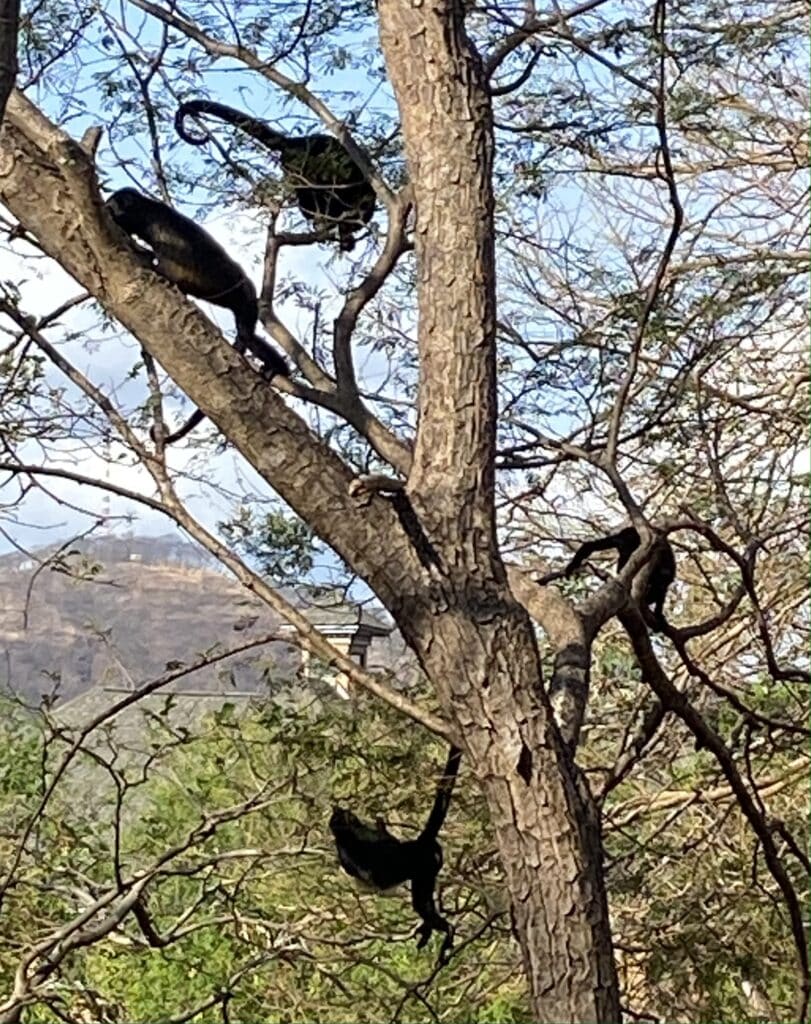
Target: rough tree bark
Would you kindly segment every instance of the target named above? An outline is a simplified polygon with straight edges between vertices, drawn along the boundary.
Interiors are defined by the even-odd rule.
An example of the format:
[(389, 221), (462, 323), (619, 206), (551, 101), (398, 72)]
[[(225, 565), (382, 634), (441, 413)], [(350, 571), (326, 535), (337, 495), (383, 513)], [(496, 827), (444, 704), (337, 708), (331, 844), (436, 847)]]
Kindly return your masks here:
[(279, 494), (368, 582), (391, 612), (424, 667), (485, 794), (507, 876), (516, 933), (522, 948), (535, 1021), (618, 1021), (620, 1016), (604, 882), (598, 817), (544, 692), (535, 638), (526, 609), (513, 598), (496, 542), (494, 498), (495, 396), (495, 281), (491, 182), (492, 112), (479, 60), (464, 32), (461, 3), (450, 0), (379, 0), (381, 36), (390, 76), (402, 115), (407, 158), (418, 212), (416, 238), (419, 284), (420, 396), (414, 462), (406, 492), (411, 514), (377, 494), (364, 507), (350, 497), (351, 471), (223, 340), (208, 321), (174, 289), (137, 265), (102, 213), (90, 157), (16, 92), (0, 137), (0, 196), (26, 229), (145, 346)]
[(380, 34), (390, 79), (400, 109), (405, 147), (417, 212), (415, 241), (418, 267), (420, 377), (419, 422), (413, 466), (406, 491), (421, 521), (423, 551), (428, 553), (420, 586), (403, 588), (390, 608), (437, 690), (444, 710), (458, 727), (466, 753), (485, 793), (509, 884), (514, 916), (538, 1021), (618, 1021), (619, 1011), (601, 863), (599, 827), (587, 791), (568, 754), (541, 683), (538, 653), (527, 613), (512, 597), (496, 543), (493, 481), (496, 425), (494, 224), (491, 179), (493, 144), (492, 111), (481, 64), (465, 32), (460, 0), (379, 0)]

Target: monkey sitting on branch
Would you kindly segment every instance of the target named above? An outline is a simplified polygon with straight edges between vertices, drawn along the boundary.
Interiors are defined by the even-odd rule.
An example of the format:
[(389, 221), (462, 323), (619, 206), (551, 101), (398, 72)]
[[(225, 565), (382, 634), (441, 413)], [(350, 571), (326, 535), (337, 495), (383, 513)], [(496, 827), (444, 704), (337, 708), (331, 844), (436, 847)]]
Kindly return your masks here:
[[(250, 350), (261, 362), (265, 373), (270, 377), (277, 375), (289, 377), (290, 371), (285, 359), (254, 333), (259, 314), (255, 288), (242, 269), (204, 229), (166, 204), (144, 195), (133, 188), (124, 188), (115, 192), (106, 202), (106, 209), (119, 228), (131, 237), (136, 236), (149, 246), (149, 250), (134, 247), (144, 263), (187, 295), (202, 299), (230, 310), (234, 315), (237, 332), (234, 347), (240, 353)], [(204, 414), (197, 409), (182, 427), (165, 439), (166, 445), (179, 440), (204, 419)]]
[[(676, 574), (676, 565), (673, 549), (665, 537), (657, 536), (654, 541), (645, 591), (643, 599), (645, 605), (652, 606), (656, 627), (660, 630), (666, 626), (663, 610), (666, 593)], [(583, 543), (564, 570), (565, 576), (570, 577), (593, 553), (604, 550), (616, 549), (618, 553), (616, 566), (617, 572), (621, 571), (641, 543), (640, 535), (634, 527), (628, 527), (615, 534)]]

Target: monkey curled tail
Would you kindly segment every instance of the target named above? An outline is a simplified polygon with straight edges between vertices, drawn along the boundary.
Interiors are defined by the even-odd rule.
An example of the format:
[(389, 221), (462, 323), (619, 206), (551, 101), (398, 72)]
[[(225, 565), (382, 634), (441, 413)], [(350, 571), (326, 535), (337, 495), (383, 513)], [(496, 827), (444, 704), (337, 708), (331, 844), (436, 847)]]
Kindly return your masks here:
[(278, 153), (284, 177), (292, 189), (301, 212), (319, 228), (337, 228), (340, 250), (349, 252), (355, 245), (354, 234), (369, 222), (374, 213), (376, 201), (375, 193), (362, 171), (341, 143), (331, 135), (316, 133), (298, 137), (285, 135), (273, 129), (265, 122), (220, 103), (206, 100), (193, 100), (182, 104), (176, 112), (174, 123), (177, 133), (190, 145), (201, 146), (206, 144), (208, 135), (195, 135), (185, 125), (186, 118), (207, 116), (216, 118), (238, 128), (269, 150)]

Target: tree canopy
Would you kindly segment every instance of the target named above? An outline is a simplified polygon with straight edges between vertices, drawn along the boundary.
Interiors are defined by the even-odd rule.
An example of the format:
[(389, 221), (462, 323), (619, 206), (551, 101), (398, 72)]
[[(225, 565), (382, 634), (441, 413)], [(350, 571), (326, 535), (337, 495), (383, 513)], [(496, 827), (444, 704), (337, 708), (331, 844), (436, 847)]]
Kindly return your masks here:
[[(295, 629), (302, 649), (349, 680), (352, 713), (326, 691), (245, 718), (224, 710), (187, 728), (154, 699), (187, 665), (138, 684), (124, 706), (65, 723), (51, 705), (10, 711), (0, 819), (0, 921), (8, 921), (0, 1019), (293, 1019), (592, 1020), (805, 1020), (810, 990), (804, 915), (810, 866), (804, 838), (808, 728), (807, 479), (808, 65), (806, 5), (672, 0), (551, 4), (433, 0), (120, 3), (44, 0), (20, 11), (16, 77), (0, 130), (3, 278), (0, 294), (0, 512), (8, 545), (33, 551), (33, 530), (57, 517), (76, 535), (138, 514), (170, 520)], [(463, 776), (448, 826), (442, 884), (452, 895), (458, 950), (446, 967), (386, 942), (405, 905), (350, 900), (325, 828), (331, 798), (357, 794), (361, 816), (417, 826), (450, 741), (463, 749)], [(336, 588), (388, 611), (421, 675), (419, 684), (367, 668), (329, 643), (291, 597), (289, 585)], [(226, 262), (198, 287), (213, 251), (198, 233), (181, 245), (122, 219), (104, 201), (121, 188), (134, 188), (203, 226), (233, 260), (260, 336), (240, 353)], [(125, 755), (115, 723), (138, 706), (158, 727), (152, 754)], [(638, 531), (633, 551), (599, 553), (567, 573), (578, 549), (627, 527)], [(646, 599), (665, 542), (676, 560), (661, 622)], [(194, 99), (223, 104), (265, 124), (217, 120), (202, 107), (177, 129), (178, 107)], [(256, 362), (267, 344), (286, 356), (289, 379)], [(194, 407), (206, 421), (176, 445), (166, 440)], [(99, 807), (65, 809), (91, 776)], [(220, 646), (188, 653), (191, 667), (228, 658)], [(0, 45), (0, 93), (16, 73)], [(59, 553), (38, 559), (91, 580)]]

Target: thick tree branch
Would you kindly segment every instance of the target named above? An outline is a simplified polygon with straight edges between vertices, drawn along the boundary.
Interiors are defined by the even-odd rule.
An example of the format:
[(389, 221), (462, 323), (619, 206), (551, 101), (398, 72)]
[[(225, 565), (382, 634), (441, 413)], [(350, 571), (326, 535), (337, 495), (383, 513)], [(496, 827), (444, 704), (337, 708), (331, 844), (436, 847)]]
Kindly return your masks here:
[[(119, 412), (99, 389), (61, 355), (32, 325), (28, 324), (27, 330), (33, 341), (54, 363), (108, 418), (127, 444), (133, 448), (154, 480), (160, 495), (160, 500), (110, 484), (101, 484), (80, 474), (65, 470), (41, 468), (9, 462), (0, 462), (0, 468), (15, 474), (24, 472), (34, 476), (47, 473), (94, 486), (99, 486), (159, 511), (176, 522), (234, 573), (243, 585), (297, 629), (302, 646), (329, 665), (337, 667), (354, 683), (445, 738), (449, 738), (448, 730), (438, 718), (421, 709), (406, 697), (388, 687), (374, 674), (364, 671), (346, 654), (340, 651), (322, 636), (302, 614), (207, 531), (189, 514), (177, 496), (162, 461), (144, 448)], [(22, 324), (27, 321), (18, 311), (0, 303), (0, 309)]]
[(442, 738), (452, 740), (452, 731), (443, 720), (416, 705), (412, 700), (398, 691), (393, 690), (372, 673), (364, 671), (347, 655), (337, 649), (313, 627), (309, 620), (263, 580), (258, 574), (253, 572), (224, 545), (189, 514), (185, 507), (174, 497), (166, 501), (169, 512), (175, 521), (234, 574), (244, 586), (296, 628), (303, 646), (329, 665), (337, 668), (354, 683)]
[(408, 193), (404, 191), (395, 199), (389, 219), (388, 231), (385, 244), (375, 264), (359, 285), (350, 291), (334, 324), (334, 361), (336, 370), (338, 391), (351, 402), (359, 402), (351, 350), (351, 338), (360, 313), (379, 291), (401, 255), (410, 248), (406, 234), (406, 222), (411, 209), (411, 203)]
[(387, 603), (402, 594), (404, 580), (421, 569), (389, 503), (377, 497), (373, 516), (363, 516), (348, 494), (353, 472), (222, 338), (201, 313), (154, 273), (142, 268), (102, 210), (88, 158), (71, 139), (55, 127), (19, 92), (13, 93), (0, 140), (0, 194), (6, 204), (42, 247), (114, 314), (139, 339), (194, 401), (229, 437), (246, 458), (317, 533), (357, 570)]
[(554, 650), (553, 674), (548, 687), (549, 697), (561, 735), (573, 753), (576, 749), (588, 699), (591, 651), (591, 637), (587, 634), (582, 617), (554, 587), (540, 585), (518, 566), (507, 564), (507, 575), (510, 586), (515, 596), (545, 631)]
[(497, 548), (494, 505), (495, 395), (495, 276), (492, 177), (493, 143), (492, 109), (480, 61), (464, 26), (465, 5), (457, 0), (378, 0), (381, 40), (392, 87), (399, 106), (417, 214), (415, 238), (420, 319), (418, 329), (420, 364), (419, 418), (413, 465), (406, 489), (435, 560), (430, 589), (395, 602), (390, 609), (437, 689), (442, 707), (460, 730), (466, 751), (486, 797), (512, 897), (514, 927), (522, 948), (535, 1020), (617, 1021), (619, 1008), (604, 883), (598, 822), (589, 793), (565, 746), (540, 679), (540, 659), (528, 615), (511, 594)]
[(279, 389), (332, 411), (341, 417), (365, 438), (374, 451), (400, 473), (408, 475), (412, 459), (411, 447), (383, 425), (371, 412), (359, 393), (354, 369), (351, 342), (358, 319), (363, 310), (378, 293), (402, 254), (411, 248), (406, 232), (406, 223), (411, 210), (410, 190), (405, 189), (395, 197), (389, 219), (386, 241), (374, 265), (360, 283), (349, 292), (333, 325), (335, 381), (318, 366), (295, 339), (276, 313), (273, 299), (277, 260), (282, 241), (272, 226), (268, 233), (262, 292), (262, 320), (269, 332), (296, 361), (310, 380), (318, 385), (319, 390), (304, 387), (293, 381), (281, 381)]

